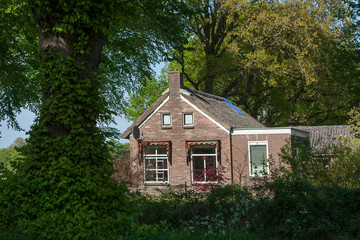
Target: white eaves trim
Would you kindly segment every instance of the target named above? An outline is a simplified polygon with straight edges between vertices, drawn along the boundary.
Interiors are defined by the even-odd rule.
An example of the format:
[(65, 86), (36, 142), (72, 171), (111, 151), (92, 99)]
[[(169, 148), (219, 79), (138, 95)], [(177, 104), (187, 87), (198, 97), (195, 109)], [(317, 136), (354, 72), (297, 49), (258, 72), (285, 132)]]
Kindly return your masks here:
[(151, 117), (165, 105), (169, 100), (169, 96), (153, 111), (139, 126), (140, 129)]
[(226, 132), (229, 133), (229, 132), (226, 128), (216, 121), (201, 110), (189, 101), (184, 97), (181, 95), (180, 94), (180, 98), (192, 107), (196, 109), (199, 112), (210, 120)]
[(308, 132), (291, 128), (264, 128), (260, 129), (234, 129), (232, 135), (255, 135), (274, 134), (287, 134), (302, 137), (308, 137)]

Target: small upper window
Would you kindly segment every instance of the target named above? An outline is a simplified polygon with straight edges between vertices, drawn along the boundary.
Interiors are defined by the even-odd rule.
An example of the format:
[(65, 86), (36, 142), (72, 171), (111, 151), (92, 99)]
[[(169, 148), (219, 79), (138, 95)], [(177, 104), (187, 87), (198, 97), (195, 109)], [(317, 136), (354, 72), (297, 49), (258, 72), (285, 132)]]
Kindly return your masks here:
[(193, 113), (184, 113), (183, 116), (183, 124), (185, 127), (188, 126), (194, 126), (194, 124)]
[(171, 114), (162, 114), (162, 126), (165, 127), (171, 127)]

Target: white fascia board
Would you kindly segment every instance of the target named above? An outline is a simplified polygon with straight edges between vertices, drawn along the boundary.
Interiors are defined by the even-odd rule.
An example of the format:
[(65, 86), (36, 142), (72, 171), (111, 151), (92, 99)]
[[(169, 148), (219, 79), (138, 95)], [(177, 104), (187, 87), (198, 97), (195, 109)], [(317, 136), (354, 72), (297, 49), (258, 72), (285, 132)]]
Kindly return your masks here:
[(226, 132), (229, 133), (229, 130), (228, 130), (223, 126), (212, 118), (197, 107), (189, 101), (184, 97), (181, 95), (180, 94), (180, 98), (188, 104), (199, 112), (211, 121), (222, 129)]
[(150, 118), (164, 106), (169, 100), (169, 96), (153, 111), (139, 126), (140, 129)]
[(292, 128), (261, 128), (257, 129), (234, 129), (232, 135), (255, 135), (274, 134), (286, 134), (298, 136), (302, 137), (306, 137), (309, 136), (305, 133), (307, 132), (297, 130)]

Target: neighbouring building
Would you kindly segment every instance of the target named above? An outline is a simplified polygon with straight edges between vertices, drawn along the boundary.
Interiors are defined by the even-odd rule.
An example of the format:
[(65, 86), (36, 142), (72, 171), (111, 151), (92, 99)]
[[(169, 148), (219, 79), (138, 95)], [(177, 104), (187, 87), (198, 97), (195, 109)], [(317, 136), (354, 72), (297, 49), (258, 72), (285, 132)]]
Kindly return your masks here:
[(299, 139), (308, 137), (308, 131), (292, 127), (278, 128), (267, 128), (233, 103), (225, 98), (205, 93), (183, 86), (182, 72), (174, 71), (169, 73), (169, 87), (120, 137), (130, 139), (130, 159), (133, 169), (137, 168), (141, 176), (141, 188), (146, 189), (161, 189), (168, 185), (181, 188), (196, 183), (205, 183), (213, 181), (205, 170), (210, 167), (219, 169), (220, 165), (227, 183), (237, 183), (243, 185), (249, 185), (253, 176), (271, 172), (268, 160), (271, 156), (276, 166), (279, 162), (279, 154), (282, 147), (289, 142), (290, 138), (294, 136)]

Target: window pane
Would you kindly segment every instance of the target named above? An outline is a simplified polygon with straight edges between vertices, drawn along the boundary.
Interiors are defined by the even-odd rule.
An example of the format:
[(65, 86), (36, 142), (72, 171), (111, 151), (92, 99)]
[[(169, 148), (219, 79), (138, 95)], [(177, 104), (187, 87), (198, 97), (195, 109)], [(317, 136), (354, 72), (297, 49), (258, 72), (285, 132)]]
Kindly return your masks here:
[(217, 181), (218, 175), (217, 177), (216, 162), (216, 157), (214, 156), (207, 156), (209, 157), (205, 157), (206, 167), (206, 180), (209, 181)]
[(204, 161), (204, 157), (198, 156), (194, 156), (192, 160), (193, 160), (193, 180), (196, 181), (204, 181), (205, 179)]
[(152, 159), (146, 158), (145, 161), (145, 169), (155, 169), (156, 167), (156, 159)]
[(157, 162), (157, 168), (160, 169), (167, 169), (167, 158), (162, 158), (164, 159), (158, 159)]
[(251, 169), (251, 174), (262, 174), (264, 170), (267, 171), (267, 158), (266, 145), (251, 145), (250, 148)]
[(192, 126), (193, 124), (193, 114), (184, 114), (184, 125), (188, 125)]
[(157, 146), (157, 154), (167, 154), (167, 146)]
[(144, 148), (144, 155), (155, 154), (156, 148), (156, 146), (146, 146), (148, 147)]
[(214, 156), (206, 156), (208, 157), (204, 157), (204, 159), (206, 163), (206, 168), (216, 167), (216, 157)]
[(145, 173), (145, 181), (156, 181), (156, 172), (154, 171), (147, 170)]
[(171, 125), (171, 115), (169, 114), (164, 114), (162, 115), (163, 123), (162, 122), (163, 126), (167, 126)]
[(168, 181), (168, 171), (164, 171), (164, 180), (162, 181)]
[(195, 154), (215, 154), (215, 146), (193, 146), (192, 149), (192, 153)]

